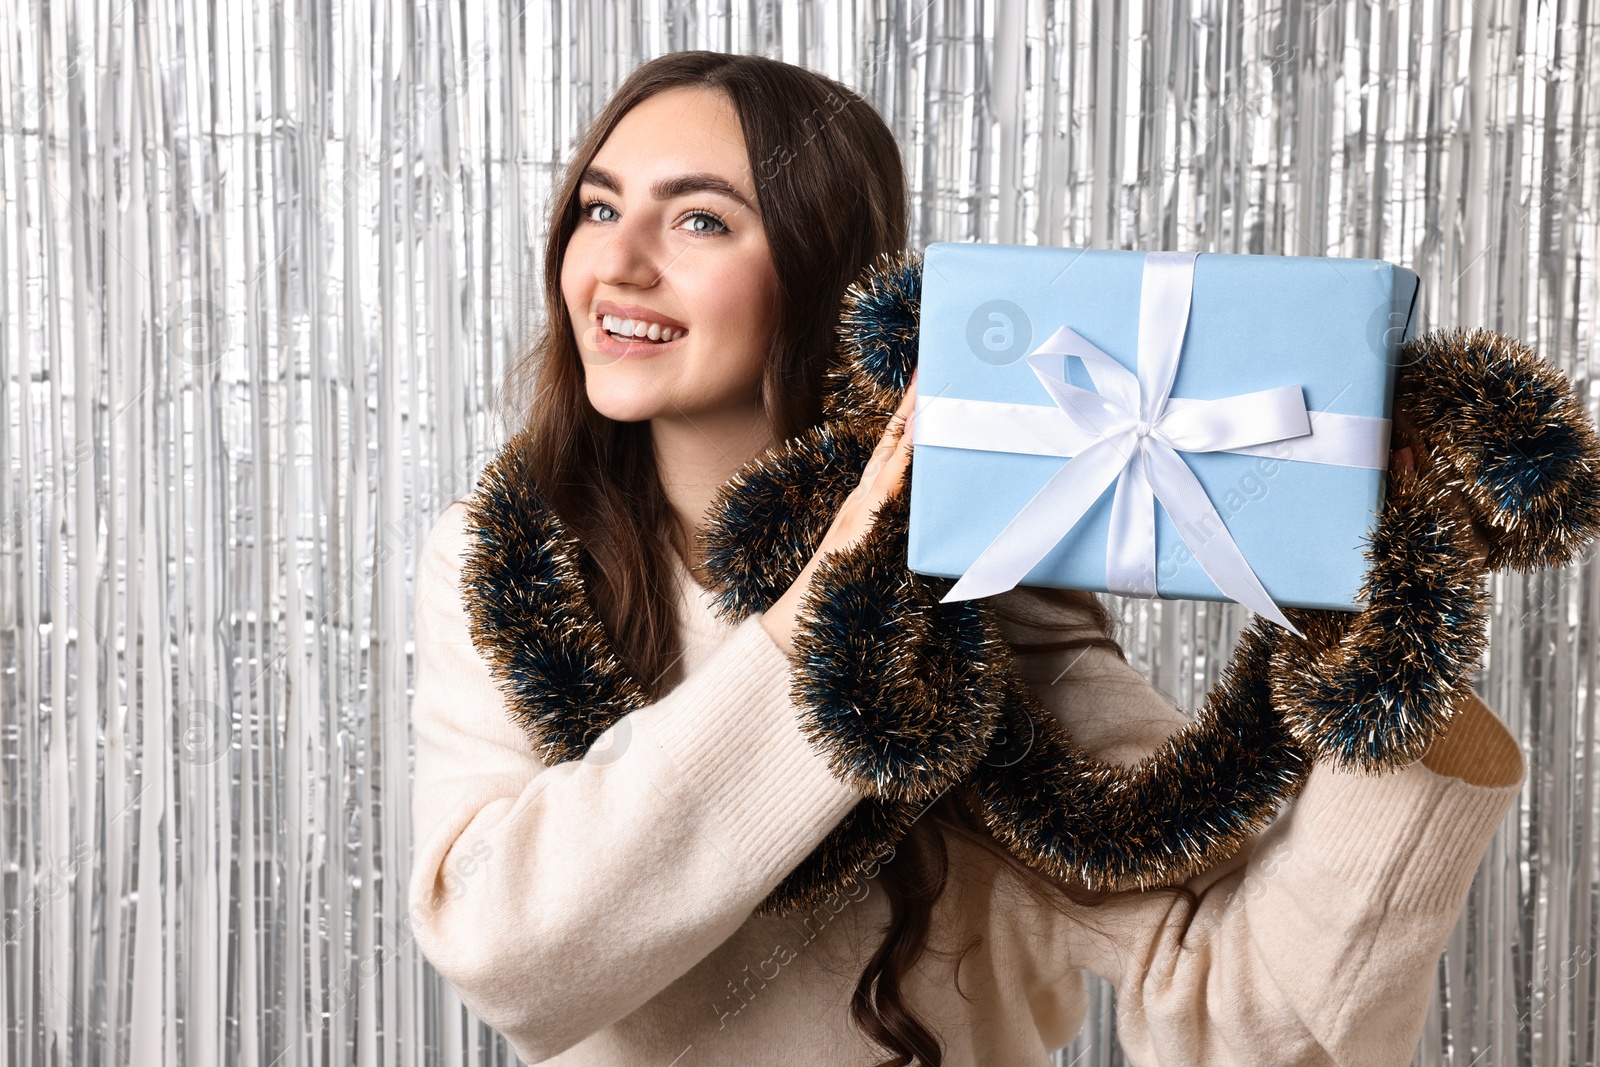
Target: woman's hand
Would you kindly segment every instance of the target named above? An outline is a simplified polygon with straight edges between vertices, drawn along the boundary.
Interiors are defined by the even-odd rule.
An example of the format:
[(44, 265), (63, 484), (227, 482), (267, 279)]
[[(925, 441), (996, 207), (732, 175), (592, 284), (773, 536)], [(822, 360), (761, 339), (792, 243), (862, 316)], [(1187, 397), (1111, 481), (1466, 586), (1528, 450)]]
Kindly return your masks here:
[[(1405, 408), (1402, 400), (1397, 399), (1394, 407), (1391, 446), (1390, 472), (1415, 470), (1420, 474), (1431, 467), (1432, 459), (1420, 442), (1414, 423)], [(1481, 562), (1487, 558), (1489, 544), (1484, 529), (1472, 515), (1471, 510), (1459, 494), (1455, 494), (1456, 505), (1467, 520), (1475, 550)]]
[(914, 371), (908, 388), (898, 408), (888, 421), (885, 431), (863, 471), (859, 482), (843, 502), (813, 555), (788, 589), (762, 616), (763, 625), (786, 654), (792, 656), (798, 606), (824, 556), (828, 553), (845, 549), (858, 543), (871, 528), (874, 512), (899, 493), (910, 460), (910, 422), (915, 403), (916, 375)]

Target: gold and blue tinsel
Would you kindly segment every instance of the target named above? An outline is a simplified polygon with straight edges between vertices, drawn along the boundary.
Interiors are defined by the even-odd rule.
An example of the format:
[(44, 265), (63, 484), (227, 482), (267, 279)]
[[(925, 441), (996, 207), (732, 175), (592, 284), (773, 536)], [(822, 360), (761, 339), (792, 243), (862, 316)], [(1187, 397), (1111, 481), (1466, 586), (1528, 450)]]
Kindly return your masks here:
[[(863, 792), (862, 801), (760, 905), (758, 914), (788, 915), (840, 892), (893, 849), (931, 797), (957, 786), (996, 839), (1026, 864), (1063, 882), (1098, 891), (1178, 882), (1233, 852), (1299, 790), (1315, 759), (1370, 773), (1387, 772), (1417, 759), (1443, 731), (1483, 651), (1488, 569), (1558, 567), (1600, 534), (1600, 440), (1567, 379), (1514, 340), (1480, 330), (1431, 332), (1409, 344), (1396, 384), (1396, 402), (1412, 416), (1428, 465), (1392, 474), (1382, 514), (1365, 550), (1369, 563), (1362, 612), (1287, 609), (1304, 638), (1257, 618), (1191, 723), (1133, 768), (1093, 758), (1078, 745), (1021, 676), (991, 608), (981, 600), (939, 604), (948, 582), (906, 569), (907, 493), (891, 497), (862, 541), (821, 561), (799, 611), (792, 693), (804, 731), (838, 776)], [(719, 614), (736, 621), (768, 608), (797, 577), (858, 479), (916, 367), (921, 257), (903, 252), (883, 259), (846, 293), (821, 424), (757, 457), (722, 485), (701, 535)], [(522, 472), (520, 436), (490, 465), (469, 505), (476, 542), (462, 574), (474, 641), (489, 660), (537, 754), (549, 764), (580, 757), (605, 729), (647, 699), (610, 650), (576, 566), (580, 551)]]

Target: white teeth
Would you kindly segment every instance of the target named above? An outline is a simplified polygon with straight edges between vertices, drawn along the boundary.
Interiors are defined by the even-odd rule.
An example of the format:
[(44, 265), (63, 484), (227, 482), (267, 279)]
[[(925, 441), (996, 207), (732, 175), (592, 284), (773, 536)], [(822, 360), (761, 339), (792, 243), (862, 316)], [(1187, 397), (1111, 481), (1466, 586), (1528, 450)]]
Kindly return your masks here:
[(623, 337), (646, 338), (652, 341), (665, 342), (675, 340), (685, 334), (686, 330), (640, 320), (627, 319), (612, 315), (602, 315), (602, 327), (612, 334)]

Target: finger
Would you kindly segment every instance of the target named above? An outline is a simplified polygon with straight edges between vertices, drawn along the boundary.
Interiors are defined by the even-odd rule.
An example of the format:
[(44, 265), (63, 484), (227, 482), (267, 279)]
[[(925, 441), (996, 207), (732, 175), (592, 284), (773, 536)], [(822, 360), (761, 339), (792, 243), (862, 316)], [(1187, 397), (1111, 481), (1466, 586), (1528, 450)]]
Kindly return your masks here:
[(898, 429), (894, 447), (877, 476), (873, 490), (883, 497), (895, 495), (903, 483), (912, 453), (912, 436), (910, 432), (914, 409), (914, 382), (908, 393), (907, 401), (902, 404), (904, 418)]
[(903, 486), (911, 457), (911, 448), (910, 433), (903, 435), (900, 445), (890, 456), (878, 477), (875, 491), (885, 498), (897, 495)]
[(915, 400), (915, 384), (914, 377), (906, 392), (902, 397), (896, 409), (887, 421), (880, 445), (886, 444), (897, 447), (914, 410)]
[(915, 409), (916, 389), (915, 371), (911, 380), (895, 411), (891, 416), (887, 431), (893, 435), (897, 443), (910, 423)]
[(866, 488), (873, 484), (878, 473), (894, 450), (899, 435), (892, 416), (873, 450), (858, 482), (858, 488)]
[(917, 372), (913, 371), (905, 393), (902, 397), (897, 408), (897, 413), (903, 413), (909, 418), (911, 413), (914, 409), (917, 386)]
[(909, 436), (905, 431), (914, 408), (915, 394), (915, 374), (912, 381), (894, 413), (890, 416), (862, 474), (859, 486), (870, 486), (876, 484), (877, 479), (896, 451), (902, 448)]

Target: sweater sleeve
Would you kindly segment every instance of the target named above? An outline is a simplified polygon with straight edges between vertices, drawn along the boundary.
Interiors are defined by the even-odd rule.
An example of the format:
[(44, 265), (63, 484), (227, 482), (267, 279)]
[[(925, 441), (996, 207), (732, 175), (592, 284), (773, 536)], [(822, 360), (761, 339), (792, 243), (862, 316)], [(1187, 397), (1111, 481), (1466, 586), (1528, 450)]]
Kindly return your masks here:
[[(1116, 895), (1100, 906), (1078, 909), (1073, 919), (1044, 919), (1050, 934), (1039, 941), (1042, 981), (1077, 983), (1079, 967), (1102, 976), (1117, 988), (1119, 1038), (1131, 1065), (1399, 1065), (1410, 1062), (1423, 1024), (1439, 958), (1487, 847), (1519, 790), (1526, 772), (1519, 746), (1479, 698), (1470, 694), (1461, 701), (1450, 727), (1426, 759), (1392, 774), (1369, 776), (1316, 765), (1303, 790), (1271, 826), (1234, 856), (1188, 881), (1194, 901), (1170, 889)], [(1145, 752), (1157, 744), (1164, 699), (1150, 686), (1141, 695), (1136, 688), (1125, 697), (1131, 723), (1142, 726)], [(1041, 695), (1066, 719), (1083, 715), (1036, 682)], [(1103, 655), (1101, 669), (1113, 676), (1130, 672)]]
[(580, 759), (546, 767), (535, 756), (470, 636), (458, 579), (468, 539), (460, 500), (443, 513), (420, 552), (416, 581), (413, 810), (416, 835), (409, 889), (411, 924), (421, 951), (479, 1017), (506, 1037), (530, 1063), (549, 1059), (638, 1008), (726, 940), (861, 797), (834, 777), (802, 733), (789, 694), (789, 660), (752, 615), (664, 698), (624, 717)]

